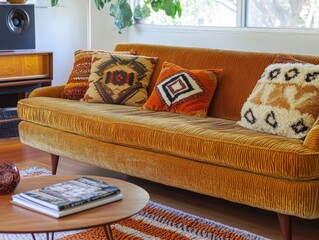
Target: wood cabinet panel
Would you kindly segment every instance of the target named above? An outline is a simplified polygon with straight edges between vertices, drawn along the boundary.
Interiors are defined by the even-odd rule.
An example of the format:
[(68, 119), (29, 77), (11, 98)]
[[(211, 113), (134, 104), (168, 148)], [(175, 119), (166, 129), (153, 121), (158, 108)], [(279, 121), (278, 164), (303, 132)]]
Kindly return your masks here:
[(20, 99), (26, 97), (30, 92), (39, 87), (50, 86), (53, 78), (53, 52), (44, 52), (30, 51), (14, 51), (0, 52), (0, 108), (5, 107), (15, 107)]
[(23, 54), (13, 55), (9, 56), (4, 54), (0, 56), (0, 82), (9, 81), (26, 80), (33, 79), (37, 79), (50, 78), (51, 72), (50, 70), (51, 66), (50, 62), (52, 61), (51, 58), (52, 58), (51, 53), (36, 53), (32, 54)]

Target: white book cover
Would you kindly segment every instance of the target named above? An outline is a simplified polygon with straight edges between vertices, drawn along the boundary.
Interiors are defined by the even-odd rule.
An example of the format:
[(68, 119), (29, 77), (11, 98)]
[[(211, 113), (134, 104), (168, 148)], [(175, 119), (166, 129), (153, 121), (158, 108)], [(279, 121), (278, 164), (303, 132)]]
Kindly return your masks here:
[(38, 212), (55, 218), (59, 218), (89, 209), (97, 207), (109, 203), (120, 200), (123, 198), (123, 194), (119, 193), (119, 194), (112, 195), (106, 198), (101, 199), (71, 208), (59, 211), (54, 210), (47, 207), (31, 201), (20, 196), (18, 194), (13, 198), (12, 199), (11, 203), (24, 208)]

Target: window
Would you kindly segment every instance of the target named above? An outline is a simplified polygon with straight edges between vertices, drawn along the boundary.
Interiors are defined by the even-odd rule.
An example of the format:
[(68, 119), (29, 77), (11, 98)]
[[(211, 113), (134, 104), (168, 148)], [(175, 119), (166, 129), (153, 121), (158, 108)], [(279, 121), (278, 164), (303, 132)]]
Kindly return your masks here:
[(271, 0), (267, 1), (259, 0), (248, 0), (247, 9), (247, 26), (252, 27), (276, 27), (299, 28), (319, 28), (319, 0)]
[[(236, 25), (237, 0), (186, 0), (181, 0), (183, 11), (181, 18), (177, 17), (173, 19), (166, 17), (164, 12), (160, 12), (156, 14), (152, 14), (152, 15), (144, 21), (148, 24), (169, 25), (199, 26), (220, 26), (235, 27)], [(140, 5), (143, 5), (144, 0), (139, 0)]]
[[(169, 25), (198, 26), (232, 27), (251, 27), (274, 28), (308, 28), (319, 29), (319, 0), (239, 0), (180, 0), (183, 8), (183, 13), (181, 18), (171, 19), (167, 17), (162, 13), (153, 14), (144, 22), (148, 24)], [(144, 0), (135, 0), (142, 5)]]

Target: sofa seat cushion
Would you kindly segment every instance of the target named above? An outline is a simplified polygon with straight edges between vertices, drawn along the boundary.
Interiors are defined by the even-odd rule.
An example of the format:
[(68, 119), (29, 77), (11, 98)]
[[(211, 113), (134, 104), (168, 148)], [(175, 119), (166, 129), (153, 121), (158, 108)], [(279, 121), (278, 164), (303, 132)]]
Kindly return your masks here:
[(295, 180), (302, 180), (317, 179), (319, 170), (319, 153), (306, 147), (300, 139), (290, 139), (279, 136), (258, 132), (240, 127), (234, 121), (208, 117), (203, 118), (166, 112), (157, 112), (142, 110), (138, 107), (93, 103), (88, 103), (56, 98), (37, 97), (20, 100), (18, 106), (19, 117), (23, 120), (48, 127), (115, 144), (153, 151), (186, 158), (196, 161), (222, 166), (229, 168), (238, 169), (279, 178)]

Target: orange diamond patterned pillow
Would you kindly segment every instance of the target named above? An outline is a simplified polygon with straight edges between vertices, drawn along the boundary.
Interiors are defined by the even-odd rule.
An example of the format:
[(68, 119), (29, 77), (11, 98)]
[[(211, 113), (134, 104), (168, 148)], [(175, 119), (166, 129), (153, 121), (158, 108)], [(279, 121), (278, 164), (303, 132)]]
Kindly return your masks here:
[(89, 86), (88, 81), (90, 75), (92, 56), (99, 53), (106, 53), (129, 54), (135, 54), (134, 50), (126, 52), (127, 51), (121, 52), (113, 52), (102, 50), (77, 50), (74, 55), (74, 65), (72, 71), (70, 75), (67, 83), (62, 93), (62, 98), (75, 100), (79, 100), (83, 97)]
[(183, 68), (171, 63), (165, 62), (163, 65), (155, 87), (149, 98), (142, 108), (146, 110), (165, 111), (190, 115), (194, 115), (203, 117), (207, 116), (207, 112), (212, 98), (217, 85), (217, 77), (222, 70), (220, 69), (195, 69), (191, 70)]

